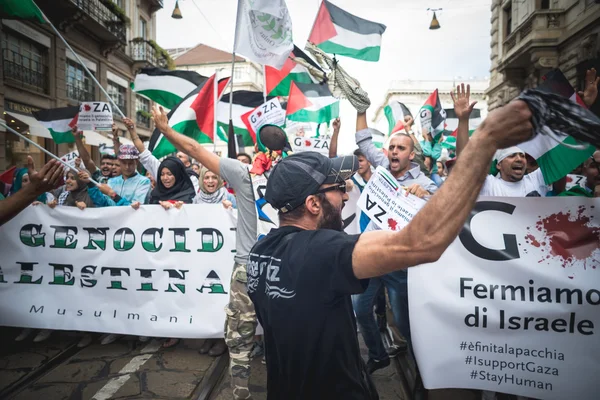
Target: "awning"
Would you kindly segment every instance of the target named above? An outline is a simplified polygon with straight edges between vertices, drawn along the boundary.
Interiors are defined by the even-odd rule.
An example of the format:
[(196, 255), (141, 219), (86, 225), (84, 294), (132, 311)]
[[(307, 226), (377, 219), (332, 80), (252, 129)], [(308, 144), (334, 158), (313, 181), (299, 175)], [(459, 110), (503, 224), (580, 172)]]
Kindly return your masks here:
[[(52, 137), (48, 129), (46, 128), (38, 121), (34, 117), (14, 112), (7, 112), (7, 124), (11, 118), (19, 121), (29, 126), (30, 135), (52, 139)], [(112, 140), (109, 138), (94, 131), (83, 131), (86, 145), (98, 146), (102, 143), (112, 146)], [(121, 144), (133, 144), (132, 141), (126, 138), (120, 137)]]
[[(38, 121), (34, 117), (18, 113), (12, 112), (6, 112), (7, 114), (6, 122), (9, 123), (11, 118), (17, 120), (22, 123), (29, 126), (29, 130), (30, 135), (47, 138), (51, 139), (52, 137), (49, 131)], [(26, 132), (18, 132), (24, 134)]]

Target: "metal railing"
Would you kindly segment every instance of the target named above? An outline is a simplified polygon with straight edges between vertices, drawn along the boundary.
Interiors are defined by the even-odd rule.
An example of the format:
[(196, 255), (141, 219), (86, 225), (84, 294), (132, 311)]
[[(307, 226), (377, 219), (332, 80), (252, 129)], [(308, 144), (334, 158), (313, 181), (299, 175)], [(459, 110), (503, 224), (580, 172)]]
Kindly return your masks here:
[(124, 22), (114, 13), (107, 7), (98, 0), (69, 0), (84, 12), (102, 25), (122, 42), (126, 42), (126, 27)]
[(87, 88), (83, 88), (67, 83), (66, 87), (67, 97), (70, 99), (81, 102), (86, 101), (94, 101), (95, 94), (93, 87)]
[[(11, 79), (19, 82), (34, 90), (44, 93), (48, 93), (48, 80), (49, 74), (47, 66), (41, 63), (12, 50), (8, 49), (2, 49), (4, 79)], [(37, 64), (38, 68), (33, 68), (30, 66)]]
[(150, 45), (148, 41), (143, 41), (138, 39), (130, 41), (130, 55), (134, 61), (139, 61), (146, 62), (152, 65), (165, 68), (167, 65), (167, 61), (162, 55), (158, 53), (152, 45)]

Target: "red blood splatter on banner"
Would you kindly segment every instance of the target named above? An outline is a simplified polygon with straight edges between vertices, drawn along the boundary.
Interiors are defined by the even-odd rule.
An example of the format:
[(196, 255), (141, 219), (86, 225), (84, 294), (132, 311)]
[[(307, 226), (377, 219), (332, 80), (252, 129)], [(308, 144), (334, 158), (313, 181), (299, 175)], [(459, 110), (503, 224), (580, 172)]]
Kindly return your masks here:
[(567, 175), (566, 179), (567, 183), (573, 182), (573, 178)]
[(390, 229), (395, 231), (397, 229), (397, 225), (399, 223), (395, 220), (391, 218), (389, 218), (387, 222)]
[(91, 106), (90, 106), (87, 104), (84, 105), (84, 110), (89, 112), (90, 110), (91, 112)]
[(305, 140), (305, 146), (310, 147), (312, 145), (311, 141), (307, 140)]
[[(595, 270), (600, 263), (600, 259), (598, 251), (600, 247), (600, 226), (591, 223), (594, 217), (585, 214), (586, 206), (579, 206), (576, 212), (565, 211), (556, 213), (546, 217), (539, 216), (534, 229), (528, 228), (529, 233), (525, 237), (526, 243), (542, 251), (547, 250), (550, 254), (542, 254), (538, 263), (555, 261), (559, 261), (563, 268), (581, 266), (586, 270), (588, 266)], [(573, 280), (574, 275), (568, 277)], [(589, 207), (593, 209), (594, 205)]]

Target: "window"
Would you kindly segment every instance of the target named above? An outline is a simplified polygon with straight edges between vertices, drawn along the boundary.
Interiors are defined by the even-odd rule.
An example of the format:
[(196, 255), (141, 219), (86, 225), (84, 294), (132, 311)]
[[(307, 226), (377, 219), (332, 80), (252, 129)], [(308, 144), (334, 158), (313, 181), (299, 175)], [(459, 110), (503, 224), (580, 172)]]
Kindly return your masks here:
[(512, 4), (508, 3), (510, 4), (504, 9), (505, 23), (506, 21), (505, 28), (505, 37), (508, 37), (512, 32)]
[(550, 8), (550, 0), (541, 0), (540, 3), (540, 9), (545, 10), (551, 9)]
[(234, 70), (234, 81), (238, 81), (243, 79), (244, 75), (244, 68), (242, 67), (235, 67)]
[(144, 127), (149, 128), (150, 126), (150, 119), (149, 115), (150, 111), (150, 101), (136, 94), (136, 116), (137, 124)]
[(47, 49), (34, 42), (6, 33), (2, 41), (2, 52), (4, 76), (5, 78), (14, 80), (19, 82), (28, 88), (44, 93), (48, 93), (48, 80)]
[(147, 38), (147, 21), (142, 18), (140, 18), (139, 22), (138, 33), (139, 37), (143, 38), (145, 41)]
[(125, 11), (125, 4), (124, 0), (113, 0), (114, 3), (120, 8)]
[(95, 101), (95, 88), (92, 80), (81, 65), (74, 61), (67, 58), (66, 67), (66, 83), (67, 97), (78, 102), (83, 101)]
[[(127, 91), (125, 87), (123, 87), (112, 81), (108, 80), (107, 91), (109, 95), (117, 105), (124, 114), (127, 115), (127, 104), (126, 99)], [(113, 109), (113, 115), (119, 115), (117, 110)]]

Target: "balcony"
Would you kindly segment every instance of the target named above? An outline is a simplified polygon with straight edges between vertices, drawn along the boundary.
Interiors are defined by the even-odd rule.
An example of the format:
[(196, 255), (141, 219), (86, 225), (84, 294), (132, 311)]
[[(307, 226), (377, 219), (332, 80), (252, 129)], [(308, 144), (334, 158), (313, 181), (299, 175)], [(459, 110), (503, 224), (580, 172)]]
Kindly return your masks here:
[(164, 7), (163, 0), (150, 0), (151, 7), (150, 5), (151, 14), (163, 8)]
[(72, 83), (67, 83), (66, 87), (67, 97), (72, 100), (76, 102), (85, 102), (94, 101), (95, 93), (94, 89), (91, 87), (85, 87), (77, 82)]
[(168, 68), (169, 64), (168, 60), (151, 42), (139, 38), (137, 38), (130, 41), (130, 57), (136, 62), (144, 64), (144, 66), (148, 65), (164, 68)]
[(148, 129), (150, 129), (150, 125), (151, 119), (150, 114), (147, 112), (142, 110), (138, 110), (136, 114), (136, 121), (138, 126)]
[(20, 86), (41, 93), (48, 94), (48, 78), (49, 74), (48, 67), (38, 61), (33, 60), (16, 52), (9, 49), (2, 49), (3, 67), (4, 79), (8, 81), (12, 80)]
[(44, 13), (62, 30), (67, 30), (71, 27), (77, 25), (85, 30), (102, 42), (109, 44), (126, 44), (126, 26), (130, 21), (125, 15), (121, 15), (110, 0), (38, 0), (37, 3)]

